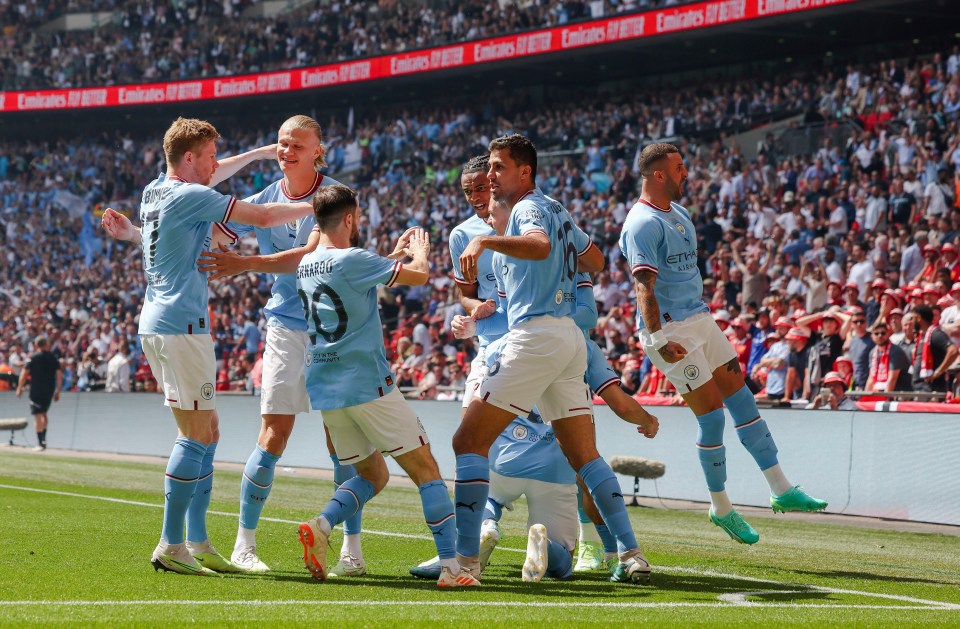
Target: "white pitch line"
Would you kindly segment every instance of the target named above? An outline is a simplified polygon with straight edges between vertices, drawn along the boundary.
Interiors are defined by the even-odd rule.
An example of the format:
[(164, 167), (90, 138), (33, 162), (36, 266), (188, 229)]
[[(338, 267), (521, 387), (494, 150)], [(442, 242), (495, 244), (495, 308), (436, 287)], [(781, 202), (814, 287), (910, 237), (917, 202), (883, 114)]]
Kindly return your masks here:
[[(236, 601), (214, 600), (190, 600), (172, 601), (166, 600), (92, 601), (0, 601), (0, 607), (65, 606), (75, 607), (88, 606), (92, 607), (153, 606), (234, 606), (238, 607), (255, 606), (346, 606), (381, 607), (435, 607), (438, 603), (444, 606), (475, 607), (506, 607), (523, 608), (527, 607), (574, 608), (732, 608), (742, 607), (743, 605), (718, 602), (599, 602), (511, 601), (478, 601), (456, 600), (389, 601), (327, 600), (254, 600)], [(934, 611), (945, 611), (941, 608), (926, 606), (870, 605), (844, 604), (752, 603), (748, 603), (749, 607), (766, 608), (837, 609), (913, 610)]]
[[(960, 610), (960, 604), (944, 602), (899, 595), (877, 593), (804, 584), (792, 583), (759, 578), (677, 566), (654, 566), (657, 571), (691, 574), (774, 585), (785, 587), (798, 587), (811, 592), (846, 594), (900, 601), (907, 603), (914, 603), (918, 607), (898, 606), (888, 606), (897, 609), (927, 609)], [(1, 484), (0, 489), (6, 489), (97, 500), (153, 508), (163, 508), (163, 505), (102, 496)], [(805, 608), (825, 607), (841, 609), (842, 605), (797, 604), (785, 603), (754, 603), (744, 601), (738, 605), (782, 607), (795, 606)], [(409, 539), (433, 541), (431, 536), (398, 533), (364, 529), (363, 533), (375, 535)], [(626, 606), (730, 606), (730, 603), (677, 603), (631, 603)], [(269, 517), (261, 517), (261, 521), (296, 525), (301, 523), (296, 521)], [(209, 510), (209, 514), (239, 518), (237, 513)], [(851, 608), (875, 609), (887, 609), (887, 606), (850, 605)], [(511, 552), (526, 553), (526, 550), (497, 546), (498, 550)], [(565, 606), (591, 606), (586, 603), (555, 604)], [(358, 602), (354, 604), (386, 604), (390, 602), (372, 601), (370, 602)], [(621, 605), (618, 603), (598, 603), (594, 605)], [(0, 601), (0, 606), (14, 603)], [(313, 604), (326, 604), (329, 602), (320, 601)], [(418, 604), (418, 602), (406, 602), (401, 604)], [(95, 604), (80, 601), (76, 604)], [(203, 602), (192, 602), (188, 604), (203, 604)]]

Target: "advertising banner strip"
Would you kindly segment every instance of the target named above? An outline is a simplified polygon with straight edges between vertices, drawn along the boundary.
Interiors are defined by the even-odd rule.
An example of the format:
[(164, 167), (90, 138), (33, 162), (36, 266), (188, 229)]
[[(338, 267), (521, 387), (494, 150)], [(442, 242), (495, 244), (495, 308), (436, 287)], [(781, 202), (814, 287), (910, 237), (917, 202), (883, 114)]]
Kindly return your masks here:
[(326, 87), (502, 61), (698, 29), (852, 3), (861, 0), (709, 0), (702, 2), (505, 36), (434, 48), (311, 67), (255, 74), (162, 83), (33, 91), (0, 92), (0, 112), (53, 110), (171, 103), (273, 94)]

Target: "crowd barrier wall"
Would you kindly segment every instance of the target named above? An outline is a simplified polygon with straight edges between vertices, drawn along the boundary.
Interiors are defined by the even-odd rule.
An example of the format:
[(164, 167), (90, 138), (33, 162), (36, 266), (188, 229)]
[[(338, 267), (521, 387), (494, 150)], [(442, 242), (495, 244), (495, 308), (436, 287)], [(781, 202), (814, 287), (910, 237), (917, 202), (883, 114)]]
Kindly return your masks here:
[[(770, 409), (762, 411), (779, 447), (781, 465), (792, 482), (802, 484), (811, 494), (829, 501), (829, 512), (955, 525), (960, 525), (960, 416), (941, 414)], [(133, 454), (168, 456), (176, 433), (175, 425), (159, 394), (67, 393), (51, 407), (48, 445), (53, 448)], [(687, 408), (659, 407), (650, 409), (661, 421), (660, 434), (651, 441), (636, 433), (635, 427), (618, 420), (607, 407), (597, 406), (596, 417), (599, 450), (604, 456), (635, 455), (664, 461), (667, 473), (657, 481), (641, 480), (640, 495), (700, 501), (708, 498), (694, 446), (698, 426)], [(260, 424), (258, 397), (226, 395), (218, 397), (221, 432), (217, 460), (244, 463), (256, 442)], [(734, 504), (768, 505), (767, 485), (750, 456), (739, 443), (730, 421), (726, 429), (728, 491)], [(451, 440), (460, 416), (459, 402), (413, 401), (413, 405), (428, 433), (444, 479), (454, 479), (455, 466)], [(300, 416), (280, 466), (331, 468), (319, 412)], [(0, 392), (0, 418), (29, 417), (28, 400)], [(619, 478), (627, 496), (632, 492), (633, 478)], [(27, 428), (27, 442), (34, 446), (35, 435)], [(392, 473), (402, 473), (392, 460), (388, 462)]]

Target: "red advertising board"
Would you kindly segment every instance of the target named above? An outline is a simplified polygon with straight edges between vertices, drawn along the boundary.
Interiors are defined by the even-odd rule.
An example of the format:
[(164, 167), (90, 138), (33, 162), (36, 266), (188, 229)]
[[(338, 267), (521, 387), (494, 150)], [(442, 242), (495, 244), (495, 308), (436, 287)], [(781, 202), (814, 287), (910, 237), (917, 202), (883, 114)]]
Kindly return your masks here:
[(0, 92), (0, 112), (52, 110), (169, 103), (281, 93), (286, 91), (312, 89), (507, 60), (699, 29), (852, 3), (860, 0), (710, 0), (674, 7), (453, 45), (326, 65), (265, 73), (162, 83), (34, 91)]

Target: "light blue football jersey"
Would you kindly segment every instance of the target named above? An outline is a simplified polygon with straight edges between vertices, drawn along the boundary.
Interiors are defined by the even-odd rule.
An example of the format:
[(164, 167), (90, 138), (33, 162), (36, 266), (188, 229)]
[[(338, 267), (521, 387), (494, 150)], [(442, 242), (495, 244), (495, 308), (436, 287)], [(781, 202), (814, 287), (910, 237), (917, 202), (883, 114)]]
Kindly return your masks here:
[(591, 244), (591, 238), (577, 226), (565, 208), (558, 202), (545, 196), (538, 188), (527, 193), (512, 208), (505, 236), (520, 236), (539, 231), (547, 235), (551, 243), (550, 255), (544, 260), (524, 260), (506, 256), (494, 257), (503, 263), (499, 272), (503, 279), (503, 287), (507, 297), (508, 324), (511, 329), (529, 318), (547, 315), (555, 317), (573, 317), (576, 309), (576, 278), (579, 255), (585, 253)]
[(402, 264), (359, 248), (318, 247), (315, 251), (304, 256), (297, 270), (297, 289), (307, 321), (308, 345), (306, 359), (306, 386), (313, 410), (328, 410), (350, 407), (383, 397), (393, 389), (395, 380), (386, 360), (381, 321), (377, 305), (376, 287), (380, 284), (392, 285), (399, 274)]
[[(468, 285), (463, 277), (460, 265), (460, 257), (470, 241), (479, 236), (496, 235), (495, 230), (482, 219), (474, 215), (452, 229), (449, 238), (449, 247), (454, 279), (459, 285)], [(492, 263), (494, 252), (488, 249), (481, 254), (477, 264), (478, 268), (477, 278), (474, 283), (477, 287), (477, 297), (482, 300), (496, 300), (496, 281), (493, 270)], [(478, 335), (478, 343), (480, 347), (485, 347), (494, 339), (486, 335)]]
[(589, 331), (596, 327), (599, 317), (595, 299), (593, 292), (593, 284), (589, 274), (581, 272), (577, 274), (576, 309), (574, 317), (576, 324), (584, 333), (586, 339), (589, 340)]
[[(669, 209), (660, 209), (640, 199), (631, 209), (625, 221), (620, 238), (620, 247), (633, 272), (643, 269), (654, 271), (657, 275), (654, 291), (661, 313), (661, 325), (671, 321), (681, 321), (695, 314), (709, 310), (702, 298), (703, 285), (697, 264), (697, 251), (696, 230), (686, 209), (672, 202)], [(647, 328), (640, 315), (636, 319), (638, 331)]]
[(146, 186), (142, 196), (140, 212), (144, 267), (147, 284), (139, 325), (139, 334), (210, 334), (207, 276), (197, 269), (197, 260), (201, 252), (209, 248), (212, 223), (229, 221), (236, 199), (199, 184), (188, 183), (177, 177), (161, 173), (158, 178)]
[[(311, 214), (296, 221), (270, 228), (257, 228), (237, 223), (231, 223), (225, 227), (234, 237), (239, 238), (251, 231), (255, 231), (261, 255), (268, 255), (305, 246), (310, 235), (316, 225), (314, 215)], [(303, 314), (303, 308), (297, 293), (296, 276), (293, 272), (288, 274), (275, 274), (270, 299), (263, 310), (267, 325), (302, 331), (308, 329)], [(274, 182), (261, 191), (244, 200), (257, 204), (276, 202), (287, 203), (309, 201), (321, 186), (337, 185), (341, 182), (317, 173), (314, 183), (306, 194), (294, 197), (288, 194), (284, 179)]]
[(502, 476), (538, 480), (544, 482), (563, 484), (572, 484), (576, 482), (576, 475), (557, 443), (555, 435), (550, 425), (517, 416), (495, 441), (488, 454), (491, 470)]

